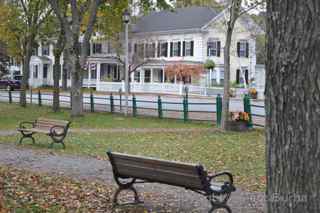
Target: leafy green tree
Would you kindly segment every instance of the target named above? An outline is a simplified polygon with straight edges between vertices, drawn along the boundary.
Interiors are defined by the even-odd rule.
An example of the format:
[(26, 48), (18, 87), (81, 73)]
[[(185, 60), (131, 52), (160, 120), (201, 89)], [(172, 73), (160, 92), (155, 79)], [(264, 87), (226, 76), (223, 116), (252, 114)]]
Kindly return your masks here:
[(21, 106), (26, 107), (26, 90), (28, 86), (28, 82), (30, 71), (30, 61), (32, 54), (33, 47), (36, 42), (36, 39), (39, 33), (39, 30), (48, 17), (51, 13), (51, 10), (48, 6), (47, 1), (39, 0), (13, 0), (9, 1), (3, 1), (0, 5), (0, 40), (4, 42), (7, 45), (9, 54), (14, 57), (23, 64), (23, 69), (22, 88), (20, 96), (20, 102)]

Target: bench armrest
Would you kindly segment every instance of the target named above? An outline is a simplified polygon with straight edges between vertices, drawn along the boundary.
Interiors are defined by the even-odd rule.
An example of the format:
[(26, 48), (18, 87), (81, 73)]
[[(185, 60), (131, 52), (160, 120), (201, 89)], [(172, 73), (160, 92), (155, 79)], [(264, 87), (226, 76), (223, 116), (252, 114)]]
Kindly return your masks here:
[(22, 121), (24, 122), (20, 122), (19, 127), (21, 129), (25, 129), (29, 128), (24, 125), (31, 125), (32, 127), (33, 128), (35, 124), (34, 122), (26, 121)]
[(217, 177), (222, 176), (227, 176), (229, 178), (229, 182), (232, 186), (233, 184), (233, 175), (231, 173), (227, 172), (220, 172), (222, 173), (217, 173), (213, 175), (208, 175), (209, 180), (211, 183), (211, 180)]
[[(60, 137), (61, 136), (65, 136), (66, 132), (66, 130), (65, 126), (55, 125), (56, 126), (52, 126), (50, 129), (50, 134), (54, 136)], [(59, 131), (60, 129), (61, 133), (56, 132)]]

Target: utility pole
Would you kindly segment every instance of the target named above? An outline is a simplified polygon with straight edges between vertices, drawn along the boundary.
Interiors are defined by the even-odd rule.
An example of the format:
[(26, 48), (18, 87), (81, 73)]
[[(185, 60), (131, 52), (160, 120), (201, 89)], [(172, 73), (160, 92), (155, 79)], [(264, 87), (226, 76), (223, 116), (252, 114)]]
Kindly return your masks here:
[(128, 68), (129, 62), (129, 52), (128, 48), (129, 44), (128, 37), (128, 27), (130, 20), (130, 14), (128, 10), (124, 10), (126, 11), (123, 14), (123, 21), (125, 25), (125, 49), (124, 47), (125, 53), (125, 91), (125, 116), (128, 116), (129, 104), (129, 99), (128, 101), (129, 95), (129, 72)]

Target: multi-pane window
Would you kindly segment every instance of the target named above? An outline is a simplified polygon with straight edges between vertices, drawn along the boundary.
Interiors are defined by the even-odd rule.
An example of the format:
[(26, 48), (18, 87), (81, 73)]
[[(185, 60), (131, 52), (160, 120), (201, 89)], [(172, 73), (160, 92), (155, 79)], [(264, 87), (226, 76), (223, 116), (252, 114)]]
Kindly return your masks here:
[(134, 51), (136, 55), (140, 58), (144, 58), (145, 54), (145, 47), (144, 43), (139, 43), (141, 44), (136, 43), (134, 47)]
[(151, 70), (150, 69), (146, 69), (144, 73), (144, 82), (146, 83), (150, 83), (151, 81)]
[(102, 44), (100, 43), (93, 43), (93, 47), (92, 48), (93, 54), (101, 54), (102, 52)]
[(149, 58), (154, 58), (155, 56), (155, 43), (148, 43), (150, 44), (146, 44), (146, 57)]
[(183, 44), (183, 56), (193, 56), (194, 52), (193, 54), (194, 48), (194, 42), (192, 41), (184, 41)]
[(168, 42), (162, 41), (161, 40), (158, 44), (158, 57), (168, 57)]
[(181, 56), (181, 42), (179, 41), (177, 42), (171, 42), (170, 52), (170, 56), (172, 57)]
[(42, 55), (45, 56), (49, 56), (50, 54), (50, 46), (47, 44), (43, 44), (42, 47)]
[(209, 39), (207, 43), (207, 56), (213, 56), (220, 57), (221, 47), (221, 42), (219, 40)]
[(134, 74), (134, 81), (136, 82), (140, 82), (140, 71), (136, 71)]
[(48, 64), (44, 64), (43, 67), (43, 79), (47, 79), (48, 75), (49, 64), (48, 66)]
[(38, 65), (34, 65), (33, 76), (34, 79), (37, 79), (38, 77)]
[(249, 45), (248, 41), (243, 40), (237, 43), (237, 49), (238, 57), (249, 57)]

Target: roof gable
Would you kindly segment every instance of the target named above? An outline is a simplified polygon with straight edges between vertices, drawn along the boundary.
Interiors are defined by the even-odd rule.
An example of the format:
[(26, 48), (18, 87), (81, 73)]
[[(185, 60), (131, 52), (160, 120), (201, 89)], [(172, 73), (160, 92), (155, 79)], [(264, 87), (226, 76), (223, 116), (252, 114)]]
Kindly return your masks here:
[(215, 17), (216, 17), (218, 13), (210, 8), (206, 7), (190, 7), (186, 8), (179, 8), (174, 11), (170, 11), (166, 10), (158, 12), (152, 12), (148, 15), (140, 18), (137, 22), (133, 27), (132, 31), (135, 33), (159, 32), (166, 31), (187, 30), (194, 29), (200, 29), (209, 22)]

